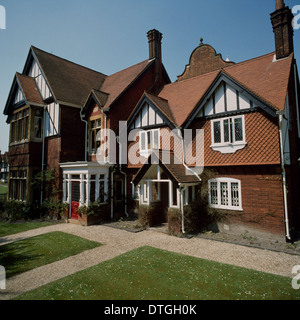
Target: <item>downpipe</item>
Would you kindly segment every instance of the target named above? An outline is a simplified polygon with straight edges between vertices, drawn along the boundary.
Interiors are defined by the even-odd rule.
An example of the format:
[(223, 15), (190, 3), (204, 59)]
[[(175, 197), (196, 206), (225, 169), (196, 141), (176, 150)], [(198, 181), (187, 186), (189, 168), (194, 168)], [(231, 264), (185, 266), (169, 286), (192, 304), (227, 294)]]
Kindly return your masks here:
[(283, 118), (283, 113), (282, 111), (277, 113), (279, 117), (279, 130), (280, 142), (281, 162), (282, 173), (283, 185), (284, 202), (285, 220), (286, 234), (286, 238), (291, 242), (291, 238), (289, 226), (288, 209), (287, 192), (286, 172), (285, 169), (284, 153), (283, 138), (282, 132)]

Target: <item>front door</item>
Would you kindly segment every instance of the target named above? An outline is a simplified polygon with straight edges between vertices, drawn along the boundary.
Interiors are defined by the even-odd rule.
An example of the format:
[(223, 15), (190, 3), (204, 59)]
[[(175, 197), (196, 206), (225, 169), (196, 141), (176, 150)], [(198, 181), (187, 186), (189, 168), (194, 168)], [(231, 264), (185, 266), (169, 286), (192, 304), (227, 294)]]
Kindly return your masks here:
[(72, 182), (71, 195), (71, 219), (79, 220), (78, 219), (78, 210), (80, 203), (80, 182)]

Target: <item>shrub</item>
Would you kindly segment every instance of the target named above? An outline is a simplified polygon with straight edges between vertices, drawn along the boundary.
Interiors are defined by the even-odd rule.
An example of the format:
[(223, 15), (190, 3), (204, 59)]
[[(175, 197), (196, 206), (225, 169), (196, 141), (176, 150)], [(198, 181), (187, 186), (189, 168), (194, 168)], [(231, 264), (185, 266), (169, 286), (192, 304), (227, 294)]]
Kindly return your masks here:
[(62, 202), (62, 201), (51, 198), (52, 199), (45, 199), (43, 202), (42, 206), (40, 206), (40, 210), (41, 210), (43, 216), (47, 216), (51, 219), (59, 219), (64, 216), (66, 207), (69, 205)]
[(88, 206), (85, 206), (85, 205), (78, 208), (78, 213), (80, 217), (84, 216), (89, 217), (97, 217), (100, 223), (101, 222), (108, 221), (110, 218), (110, 205), (106, 203), (96, 202), (92, 203)]
[(174, 235), (178, 235), (182, 233), (182, 215), (180, 210), (179, 209), (169, 208), (168, 211), (168, 230), (169, 234)]

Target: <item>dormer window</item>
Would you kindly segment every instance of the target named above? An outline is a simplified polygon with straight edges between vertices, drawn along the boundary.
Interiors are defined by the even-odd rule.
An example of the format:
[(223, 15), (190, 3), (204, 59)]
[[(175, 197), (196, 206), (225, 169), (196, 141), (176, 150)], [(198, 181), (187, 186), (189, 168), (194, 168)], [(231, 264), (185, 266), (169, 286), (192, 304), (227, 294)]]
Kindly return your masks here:
[(101, 118), (93, 120), (91, 120), (89, 124), (90, 128), (89, 133), (90, 151), (91, 154), (96, 154), (101, 145)]
[(243, 148), (246, 146), (245, 135), (245, 129), (244, 116), (234, 116), (236, 117), (231, 117), (214, 120), (211, 121), (212, 139), (212, 143), (211, 147), (216, 151), (220, 151), (222, 153), (234, 153), (238, 150)]

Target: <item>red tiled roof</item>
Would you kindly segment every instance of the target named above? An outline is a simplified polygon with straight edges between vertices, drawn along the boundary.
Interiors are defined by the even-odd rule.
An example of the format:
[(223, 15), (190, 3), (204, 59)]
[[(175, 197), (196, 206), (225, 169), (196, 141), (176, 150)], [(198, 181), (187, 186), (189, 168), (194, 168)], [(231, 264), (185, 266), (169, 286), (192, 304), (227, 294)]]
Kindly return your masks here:
[(170, 163), (164, 163), (162, 154), (165, 151), (162, 150), (158, 151), (153, 151), (151, 155), (148, 157), (148, 161), (141, 167), (133, 179), (133, 183), (136, 185), (140, 182), (153, 163), (158, 164), (163, 170), (170, 178), (178, 183), (200, 183), (201, 180), (191, 171), (187, 175), (187, 170), (185, 166), (177, 159), (173, 152), (170, 152)]
[(171, 110), (174, 116), (176, 122), (178, 126), (181, 126), (191, 112), (196, 106), (200, 101), (202, 97), (206, 92), (209, 88), (219, 73), (221, 71), (215, 71), (206, 74), (185, 80), (179, 81), (172, 84), (166, 85), (159, 94), (158, 96), (168, 101)]
[(26, 101), (29, 103), (33, 103), (37, 104), (42, 105), (44, 104), (36, 84), (35, 80), (31, 77), (26, 76), (19, 73), (16, 73), (16, 77), (18, 81), (25, 96)]
[(269, 54), (228, 67), (224, 69), (225, 73), (232, 77), (269, 104), (277, 109), (282, 110), (284, 109), (290, 73), (293, 60), (293, 53), (287, 58), (274, 61), (275, 52)]
[(108, 99), (103, 109), (109, 108), (116, 99), (142, 74), (146, 68), (147, 68), (154, 62), (147, 60), (140, 63), (107, 77), (104, 82), (100, 90), (109, 94)]
[(170, 109), (178, 126), (182, 125), (200, 101), (210, 87), (221, 71), (225, 73), (236, 82), (243, 86), (261, 99), (267, 104), (278, 110), (284, 110), (289, 79), (293, 58), (293, 53), (287, 58), (279, 60), (274, 60), (274, 52), (269, 54), (233, 65), (222, 69), (166, 85), (159, 94), (158, 97), (167, 100)]

